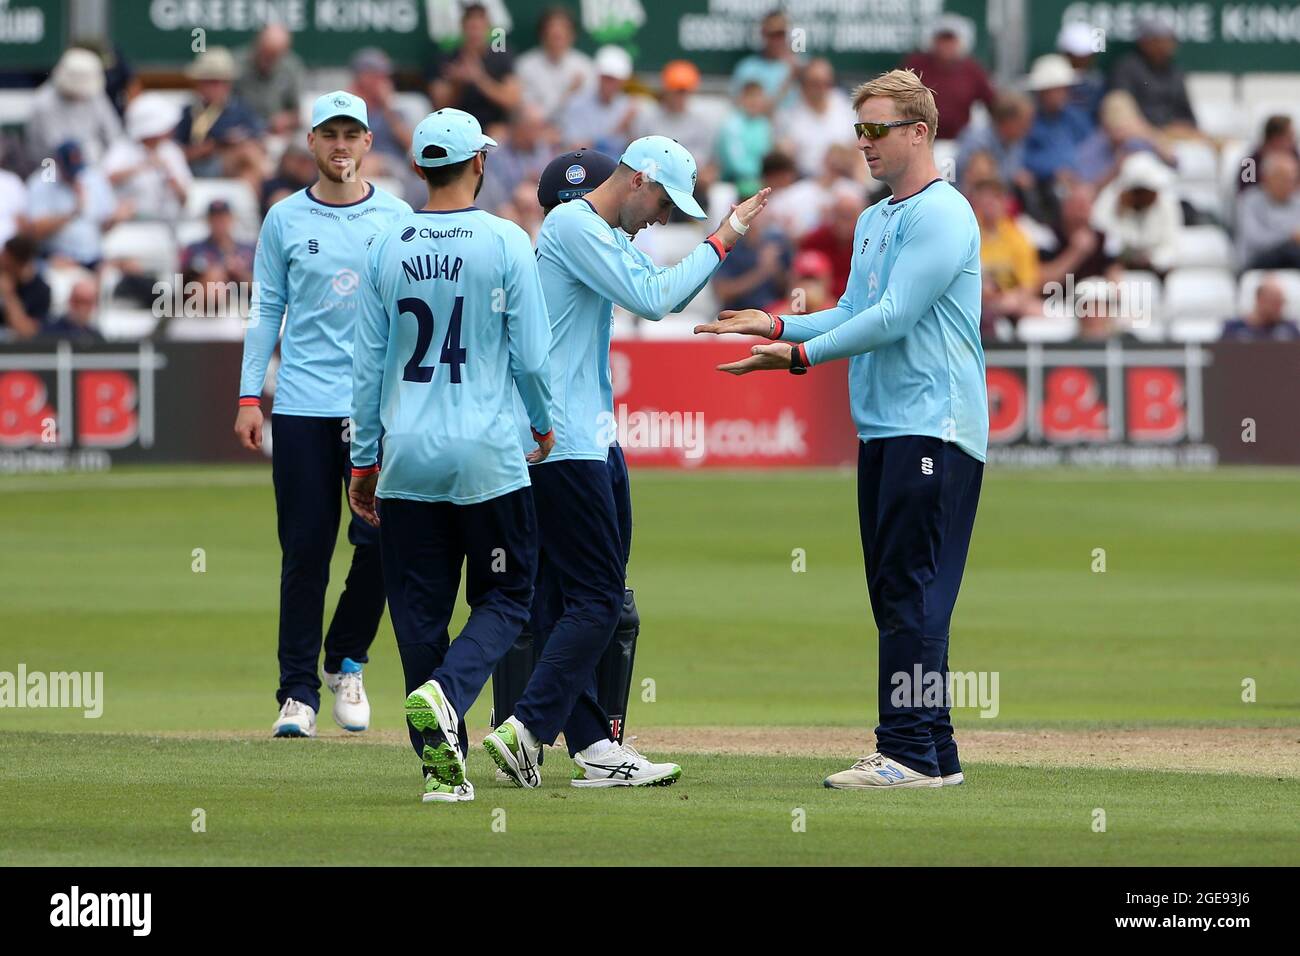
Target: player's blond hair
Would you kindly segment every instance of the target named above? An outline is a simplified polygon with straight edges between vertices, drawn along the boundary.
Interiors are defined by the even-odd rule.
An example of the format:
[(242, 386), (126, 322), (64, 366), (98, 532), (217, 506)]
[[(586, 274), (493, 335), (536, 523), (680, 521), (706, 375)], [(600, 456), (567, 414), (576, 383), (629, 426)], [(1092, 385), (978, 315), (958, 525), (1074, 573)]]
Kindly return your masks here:
[(939, 118), (933, 92), (923, 84), (919, 75), (912, 70), (894, 69), (858, 86), (853, 92), (853, 107), (856, 111), (865, 100), (874, 97), (887, 97), (893, 101), (901, 118), (920, 120), (927, 125), (929, 143), (933, 143), (937, 133)]

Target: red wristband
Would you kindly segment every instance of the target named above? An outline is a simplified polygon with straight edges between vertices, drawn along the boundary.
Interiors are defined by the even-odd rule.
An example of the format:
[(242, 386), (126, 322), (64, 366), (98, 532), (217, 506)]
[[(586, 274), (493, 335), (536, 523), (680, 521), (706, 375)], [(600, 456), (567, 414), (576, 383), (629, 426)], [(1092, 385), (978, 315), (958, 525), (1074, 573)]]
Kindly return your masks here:
[(553, 438), (553, 428), (544, 434), (540, 433), (534, 428), (530, 427), (531, 433), (534, 440), (539, 444), (540, 444), (546, 440)]
[(255, 406), (260, 407), (260, 398), (252, 396), (241, 396), (238, 403), (240, 407), (251, 406)]
[(718, 256), (720, 261), (725, 260), (728, 251), (725, 247), (720, 239), (714, 234), (708, 237), (706, 242), (713, 247)]
[(363, 467), (352, 466), (351, 471), (351, 476), (355, 478), (358, 477), (364, 477), (378, 473), (381, 469), (377, 463), (372, 465)]
[(784, 329), (784, 322), (779, 316), (769, 312), (768, 314), (773, 323), (773, 327), (768, 337), (773, 340), (781, 340)]

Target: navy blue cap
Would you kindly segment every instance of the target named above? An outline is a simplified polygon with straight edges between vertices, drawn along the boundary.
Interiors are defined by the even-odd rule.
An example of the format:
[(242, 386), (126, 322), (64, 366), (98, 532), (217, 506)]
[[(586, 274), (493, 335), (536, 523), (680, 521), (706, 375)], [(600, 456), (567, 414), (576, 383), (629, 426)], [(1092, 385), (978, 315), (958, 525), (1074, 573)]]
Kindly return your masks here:
[(80, 145), (76, 140), (67, 140), (59, 145), (54, 152), (56, 161), (63, 169), (67, 175), (76, 176), (83, 170), (85, 166)]
[(608, 179), (618, 164), (614, 158), (591, 149), (580, 149), (557, 156), (548, 164), (539, 178), (537, 194), (539, 204), (544, 210), (579, 197), (591, 191)]

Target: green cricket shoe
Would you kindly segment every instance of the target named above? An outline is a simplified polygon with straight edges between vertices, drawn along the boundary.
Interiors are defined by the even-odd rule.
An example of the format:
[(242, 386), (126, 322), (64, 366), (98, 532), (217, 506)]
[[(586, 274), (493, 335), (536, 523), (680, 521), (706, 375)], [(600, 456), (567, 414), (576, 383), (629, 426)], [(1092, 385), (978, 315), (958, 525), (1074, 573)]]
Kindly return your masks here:
[(540, 773), (537, 762), (538, 754), (522, 744), (519, 723), (512, 715), (484, 739), (483, 746), (496, 765), (516, 787), (532, 789), (540, 787)]
[(459, 720), (437, 681), (431, 679), (410, 694), (405, 701), (405, 713), (408, 724), (422, 736), (425, 744), (422, 755), (423, 763), (440, 782), (454, 788), (465, 784), (465, 765), (461, 750), (458, 730)]
[(469, 802), (474, 800), (474, 789), (472, 784), (467, 780), (458, 786), (452, 786), (444, 783), (437, 778), (436, 774), (431, 771), (426, 773), (424, 791), (422, 798), (422, 802)]

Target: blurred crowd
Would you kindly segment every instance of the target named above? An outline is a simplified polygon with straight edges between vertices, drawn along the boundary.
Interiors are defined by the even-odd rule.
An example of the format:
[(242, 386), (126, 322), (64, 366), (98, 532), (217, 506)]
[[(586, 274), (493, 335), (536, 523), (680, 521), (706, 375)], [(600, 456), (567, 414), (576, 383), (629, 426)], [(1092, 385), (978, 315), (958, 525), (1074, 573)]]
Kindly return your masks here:
[[(1215, 269), (1232, 275), (1232, 303), (1220, 306), (1215, 333), (1238, 338), (1293, 338), (1300, 259), (1300, 154), (1288, 115), (1269, 117), (1252, 148), (1231, 204), (1196, 203), (1184, 188), (1187, 162), (1220, 155), (1224, 144), (1199, 130), (1173, 34), (1157, 20), (1143, 22), (1135, 49), (1121, 55), (1100, 54), (1095, 30), (1076, 22), (1061, 31), (1055, 52), (1038, 58), (1016, 83), (1000, 88), (973, 55), (973, 26), (963, 17), (936, 20), (924, 47), (903, 60), (935, 92), (940, 118), (936, 151), (941, 170), (968, 197), (980, 225), (985, 286), (983, 332), (989, 341), (1033, 337), (1035, 327), (1066, 338), (1099, 339), (1132, 334), (1156, 300), (1128, 290), (1176, 292), (1204, 306), (1188, 271)], [(427, 111), (450, 105), (473, 113), (501, 145), (490, 155), (479, 205), (538, 233), (542, 215), (534, 194), (541, 169), (560, 151), (589, 146), (617, 157), (630, 140), (653, 132), (680, 140), (699, 161), (697, 197), (714, 219), (761, 187), (773, 189), (768, 210), (716, 274), (711, 293), (718, 307), (808, 312), (833, 305), (847, 283), (854, 226), (862, 210), (885, 195), (859, 154), (848, 87), (827, 59), (794, 54), (787, 16), (773, 12), (761, 22), (761, 48), (740, 60), (724, 87), (704, 91), (699, 70), (687, 59), (669, 62), (656, 74), (639, 73), (627, 50), (609, 44), (588, 55), (575, 47), (579, 30), (567, 8), (547, 9), (540, 20), (537, 46), (518, 55), (499, 44), (484, 5), (463, 6), (460, 45), (451, 52), (434, 50), (418, 86), (402, 77), (382, 49), (362, 48), (350, 58), (348, 88), (367, 102), (374, 143), (361, 173), (419, 207), (425, 187), (406, 162), (412, 129)], [(272, 24), (240, 51), (211, 47), (189, 63), (187, 91), (147, 90), (117, 53), (89, 44), (69, 47), (37, 90), (26, 128), (0, 143), (0, 339), (60, 336), (92, 340), (101, 335), (97, 312), (107, 307), (149, 309), (158, 279), (176, 274), (202, 284), (250, 281), (256, 228), (269, 205), (315, 181), (315, 161), (304, 145), (308, 74), (286, 29)], [(1252, 275), (1248, 299), (1235, 283)], [(697, 229), (684, 221), (665, 229)]]

